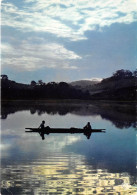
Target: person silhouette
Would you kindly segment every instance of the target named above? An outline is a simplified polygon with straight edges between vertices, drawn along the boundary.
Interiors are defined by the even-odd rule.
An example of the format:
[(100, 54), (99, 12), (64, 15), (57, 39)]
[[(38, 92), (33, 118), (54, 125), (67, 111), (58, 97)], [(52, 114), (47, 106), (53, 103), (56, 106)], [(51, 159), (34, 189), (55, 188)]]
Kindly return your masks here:
[(88, 122), (86, 126), (83, 128), (86, 130), (91, 130), (92, 128), (90, 124), (90, 122)]
[(45, 121), (42, 121), (42, 122), (39, 127), (39, 129), (44, 129), (45, 125), (44, 127)]

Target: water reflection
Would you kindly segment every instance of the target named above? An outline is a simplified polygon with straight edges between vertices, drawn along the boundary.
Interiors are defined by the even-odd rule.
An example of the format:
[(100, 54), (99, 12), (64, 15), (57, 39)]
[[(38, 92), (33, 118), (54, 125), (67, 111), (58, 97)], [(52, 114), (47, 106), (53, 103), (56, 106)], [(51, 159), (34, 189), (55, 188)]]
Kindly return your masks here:
[[(3, 174), (2, 189), (3, 194), (7, 194), (11, 191), (14, 195), (18, 194), (30, 194), (28, 195), (35, 194), (81, 194), (85, 195), (92, 194), (100, 194), (104, 195), (109, 194), (136, 194), (136, 190), (135, 186), (132, 186), (131, 183), (134, 184), (134, 178), (129, 177), (128, 173), (110, 173), (106, 170), (99, 169), (95, 170), (90, 166), (85, 163), (86, 161), (84, 156), (71, 153), (69, 155), (65, 155), (57, 153), (53, 156), (48, 156), (44, 159), (38, 159), (32, 163), (27, 165), (15, 165), (7, 166)], [(9, 176), (7, 179), (7, 175)]]
[(2, 107), (1, 116), (2, 120), (7, 118), (9, 114), (13, 114), (18, 111), (20, 111), (29, 110), (32, 115), (36, 114), (36, 113), (40, 116), (41, 116), (46, 113), (51, 115), (55, 115), (58, 114), (63, 116), (69, 113), (80, 116), (95, 116), (99, 115), (104, 119), (111, 121), (115, 126), (121, 129), (126, 128), (132, 127), (136, 128), (136, 104), (132, 102), (128, 103), (121, 103), (123, 102), (118, 103), (110, 102), (112, 103), (98, 102), (89, 102), (75, 101), (71, 102), (65, 101), (60, 102), (52, 101), (51, 102), (47, 101), (32, 102), (24, 101), (15, 101), (10, 102), (2, 102)]
[[(81, 194), (85, 195), (92, 194), (104, 195), (117, 194), (136, 194), (137, 189), (135, 185), (136, 173), (136, 133), (133, 127), (135, 123), (134, 105), (130, 105), (121, 104), (121, 106), (115, 105), (111, 105), (107, 103), (100, 104), (82, 103), (80, 104), (75, 102), (71, 104), (67, 103), (44, 103), (40, 102), (35, 105), (33, 101), (32, 104), (21, 103), (23, 104), (13, 102), (8, 104), (2, 105), (2, 117), (7, 116), (2, 120), (1, 141), (1, 175), (2, 180), (1, 184), (2, 188), (2, 195), (7, 195), (12, 194), (16, 195), (61, 194)], [(59, 128), (60, 127), (66, 128), (75, 127), (80, 128), (84, 126), (88, 120), (91, 122), (93, 128), (102, 128), (106, 129), (106, 133), (102, 133), (92, 134), (92, 139), (87, 140), (85, 136), (81, 134), (51, 134), (45, 137), (44, 141), (35, 133), (29, 134), (25, 133), (25, 127), (38, 127), (42, 120), (46, 120), (46, 126)], [(121, 132), (120, 128), (124, 128)]]

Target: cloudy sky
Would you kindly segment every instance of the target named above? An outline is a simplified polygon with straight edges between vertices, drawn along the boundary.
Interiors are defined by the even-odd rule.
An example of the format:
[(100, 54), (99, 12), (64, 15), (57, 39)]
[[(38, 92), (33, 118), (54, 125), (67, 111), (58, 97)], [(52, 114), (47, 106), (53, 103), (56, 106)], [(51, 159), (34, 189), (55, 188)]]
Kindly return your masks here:
[(41, 79), (45, 82), (56, 81), (71, 81), (83, 79), (100, 78), (104, 78), (112, 75), (112, 73), (119, 69), (128, 69), (132, 70), (136, 69), (137, 53), (137, 0), (131, 0), (65, 0), (26, 0), (22, 1), (16, 0), (2, 0), (2, 39), (2, 73), (8, 75), (9, 79), (19, 82), (29, 83), (33, 80), (37, 81)]

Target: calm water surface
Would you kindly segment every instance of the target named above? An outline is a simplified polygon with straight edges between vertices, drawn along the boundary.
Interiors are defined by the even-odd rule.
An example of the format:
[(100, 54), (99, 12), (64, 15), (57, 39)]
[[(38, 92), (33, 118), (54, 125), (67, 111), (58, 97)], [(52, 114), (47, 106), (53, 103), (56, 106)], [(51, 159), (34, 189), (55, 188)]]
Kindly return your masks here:
[[(2, 104), (2, 109), (1, 148), (1, 191), (2, 195), (30, 195), (61, 194), (65, 195), (69, 194), (73, 194), (77, 195), (81, 194), (85, 195), (92, 194), (104, 195), (121, 194), (137, 194), (136, 177), (136, 152), (135, 105), (131, 104), (126, 104), (102, 103), (66, 102), (20, 102), (6, 103)], [(53, 134), (45, 135), (45, 140), (42, 140), (38, 133), (25, 133), (25, 127), (38, 127), (42, 120), (46, 120), (46, 126), (67, 128), (74, 127), (82, 128), (88, 121), (92, 124), (92, 128), (102, 128), (106, 129), (106, 133), (92, 133), (91, 138), (87, 139), (83, 134)]]

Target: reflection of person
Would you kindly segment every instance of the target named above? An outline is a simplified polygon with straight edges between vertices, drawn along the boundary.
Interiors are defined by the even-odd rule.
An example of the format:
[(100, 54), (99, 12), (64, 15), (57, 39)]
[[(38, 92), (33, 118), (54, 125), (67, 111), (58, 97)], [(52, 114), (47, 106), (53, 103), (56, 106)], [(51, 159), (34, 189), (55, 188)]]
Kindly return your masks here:
[(44, 122), (43, 120), (39, 127), (39, 129), (44, 129), (45, 120)]
[(84, 135), (88, 138), (86, 139), (90, 139), (92, 133), (90, 132), (85, 132)]
[(85, 130), (89, 130), (93, 128), (91, 126), (89, 121), (86, 126), (84, 128)]
[(43, 141), (45, 139), (44, 134), (45, 133), (41, 132), (39, 133)]

